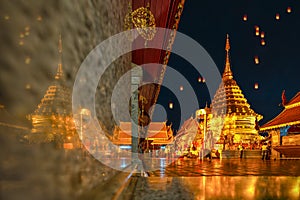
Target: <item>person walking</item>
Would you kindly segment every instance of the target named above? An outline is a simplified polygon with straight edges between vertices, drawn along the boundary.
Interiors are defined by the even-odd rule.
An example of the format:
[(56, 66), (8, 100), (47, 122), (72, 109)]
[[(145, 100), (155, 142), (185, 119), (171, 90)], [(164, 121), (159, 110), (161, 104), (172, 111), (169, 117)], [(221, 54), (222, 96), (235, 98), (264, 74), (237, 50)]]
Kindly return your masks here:
[(266, 143), (265, 142), (262, 146), (262, 160), (268, 159), (267, 158), (267, 156), (268, 148)]
[(238, 149), (240, 153), (240, 158), (244, 157), (243, 156), (244, 147), (243, 147), (241, 143), (238, 147)]

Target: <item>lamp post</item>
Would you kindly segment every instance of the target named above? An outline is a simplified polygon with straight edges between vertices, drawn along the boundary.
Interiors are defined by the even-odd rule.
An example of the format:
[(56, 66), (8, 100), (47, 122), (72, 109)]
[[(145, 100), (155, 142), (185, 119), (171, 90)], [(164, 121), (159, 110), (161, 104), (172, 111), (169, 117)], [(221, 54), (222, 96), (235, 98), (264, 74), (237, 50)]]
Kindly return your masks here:
[(81, 141), (80, 142), (80, 148), (83, 148), (83, 144), (82, 146), (83, 140), (83, 115), (88, 116), (90, 115), (90, 110), (89, 110), (85, 108), (81, 108), (80, 111), (80, 134), (79, 136)]

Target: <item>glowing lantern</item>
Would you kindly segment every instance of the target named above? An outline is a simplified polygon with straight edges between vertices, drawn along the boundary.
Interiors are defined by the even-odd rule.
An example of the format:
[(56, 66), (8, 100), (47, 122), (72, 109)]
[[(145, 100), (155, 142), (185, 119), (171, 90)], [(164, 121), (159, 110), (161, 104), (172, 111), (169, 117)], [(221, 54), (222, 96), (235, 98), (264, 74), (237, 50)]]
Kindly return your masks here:
[(292, 11), (291, 7), (288, 7), (286, 11), (287, 13), (291, 13)]
[(254, 59), (255, 64), (259, 64), (259, 60), (258, 56), (255, 56)]
[(25, 62), (25, 64), (30, 64), (31, 60), (31, 58), (30, 57), (26, 57)]
[(172, 109), (173, 109), (173, 105), (174, 106), (172, 102), (169, 103), (169, 108)]
[(261, 39), (261, 45), (264, 46), (266, 45), (264, 44), (266, 44), (264, 39)]
[(206, 82), (205, 78), (202, 78), (202, 83), (205, 83)]
[(254, 89), (256, 89), (256, 91), (259, 87), (258, 83), (255, 83), (254, 85)]
[(180, 91), (183, 91), (184, 90), (183, 86), (180, 86)]
[(265, 37), (265, 33), (263, 32), (261, 32), (260, 37), (263, 38)]
[(199, 84), (201, 81), (202, 83), (202, 78), (200, 76), (198, 79)]
[(254, 26), (255, 30), (255, 35), (258, 36), (260, 35), (260, 30), (259, 26)]
[(247, 15), (246, 13), (243, 17), (243, 21), (247, 21), (248, 19)]
[(278, 20), (280, 19), (280, 16), (278, 12), (275, 17), (277, 21)]
[(10, 18), (11, 17), (7, 15), (5, 16), (4, 17), (5, 20), (9, 20)]

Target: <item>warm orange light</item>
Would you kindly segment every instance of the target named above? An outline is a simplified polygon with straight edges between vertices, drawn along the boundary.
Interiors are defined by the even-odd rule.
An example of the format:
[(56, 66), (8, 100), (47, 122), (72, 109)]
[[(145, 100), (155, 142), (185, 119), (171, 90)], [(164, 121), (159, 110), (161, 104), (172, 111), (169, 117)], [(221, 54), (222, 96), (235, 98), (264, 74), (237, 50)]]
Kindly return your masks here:
[(205, 83), (206, 82), (205, 78), (202, 78), (202, 83)]
[(246, 13), (243, 17), (243, 21), (247, 21), (248, 19), (248, 17)]
[(257, 36), (261, 35), (260, 34), (259, 31), (256, 31), (255, 34)]
[(70, 140), (71, 138), (71, 136), (68, 136), (67, 139)]
[(255, 64), (259, 64), (260, 60), (259, 62), (259, 57), (257, 56), (255, 56), (254, 59)]
[(265, 37), (265, 33), (263, 31), (260, 33), (260, 37), (263, 38)]
[(169, 103), (169, 108), (172, 109), (173, 109), (173, 105), (174, 106), (172, 102)]
[(264, 46), (266, 45), (266, 43), (264, 39), (261, 39), (261, 45)]
[(183, 86), (180, 86), (180, 91), (183, 91), (184, 90)]
[(31, 60), (31, 58), (30, 57), (26, 57), (25, 62), (25, 64), (30, 64)]
[(37, 21), (42, 21), (42, 17), (40, 16), (38, 16), (37, 19)]
[(25, 89), (29, 90), (30, 88), (31, 90), (31, 85), (30, 84), (26, 84)]
[(22, 40), (20, 40), (19, 43), (20, 46), (23, 46), (24, 45), (24, 41)]
[(202, 78), (200, 76), (198, 79), (199, 84), (201, 81), (202, 83)]
[(258, 83), (255, 83), (254, 85), (254, 89), (258, 89), (259, 87)]
[(277, 21), (278, 20), (280, 19), (280, 14), (278, 12), (275, 17)]
[(287, 13), (291, 13), (292, 12), (292, 8), (290, 7), (288, 7), (286, 11)]
[(255, 25), (257, 26), (254, 26), (256, 31), (259, 31), (260, 30), (259, 26)]
[(10, 16), (6, 15), (4, 17), (5, 20), (9, 20), (10, 18)]

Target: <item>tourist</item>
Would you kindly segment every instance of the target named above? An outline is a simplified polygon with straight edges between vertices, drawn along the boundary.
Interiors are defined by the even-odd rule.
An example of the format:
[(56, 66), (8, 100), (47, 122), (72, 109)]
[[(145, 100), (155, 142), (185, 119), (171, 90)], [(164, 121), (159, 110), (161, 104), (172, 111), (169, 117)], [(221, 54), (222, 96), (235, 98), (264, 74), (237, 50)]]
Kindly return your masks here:
[(240, 152), (240, 158), (244, 157), (243, 156), (243, 154), (244, 148), (242, 144), (241, 143), (238, 147), (238, 149)]
[(262, 150), (262, 160), (267, 159), (267, 154), (268, 150), (267, 143), (264, 143), (261, 148)]

